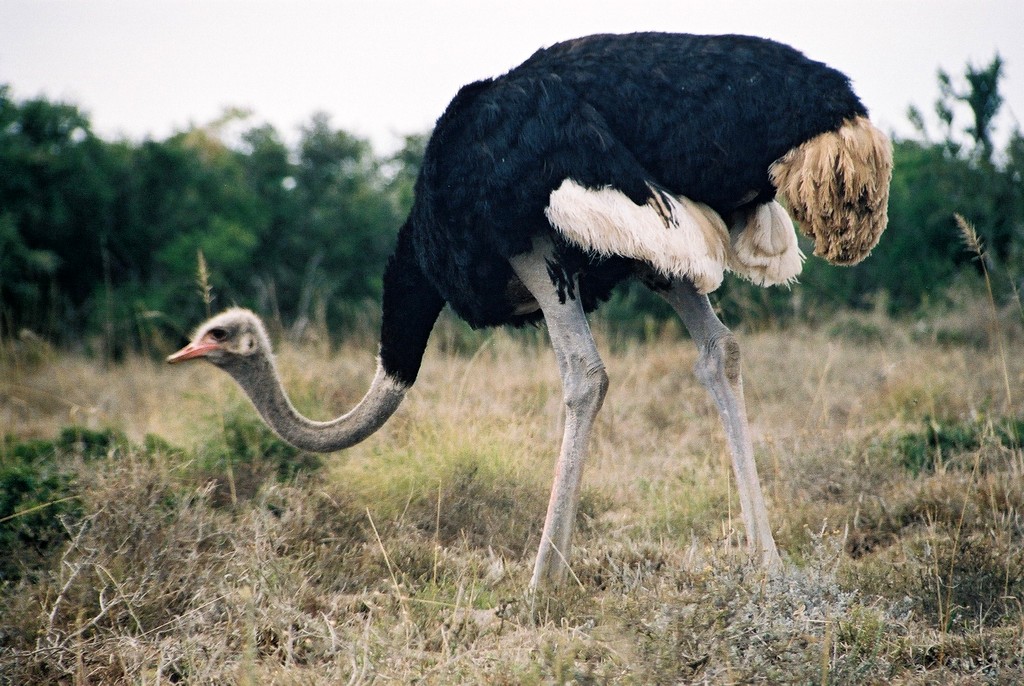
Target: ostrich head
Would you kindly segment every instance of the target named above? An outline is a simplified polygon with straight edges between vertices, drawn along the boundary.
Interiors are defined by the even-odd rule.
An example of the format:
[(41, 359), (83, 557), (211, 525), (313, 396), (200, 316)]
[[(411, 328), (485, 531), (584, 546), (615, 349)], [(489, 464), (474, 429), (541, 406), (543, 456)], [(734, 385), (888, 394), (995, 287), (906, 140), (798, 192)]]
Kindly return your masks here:
[(252, 311), (241, 308), (232, 308), (213, 317), (199, 327), (188, 345), (167, 358), (167, 362), (176, 363), (193, 359), (204, 358), (219, 367), (226, 369), (241, 365), (260, 356), (268, 356), (271, 352), (271, 347), (267, 333), (260, 319)]
[(288, 398), (277, 372), (268, 335), (260, 319), (251, 310), (232, 308), (210, 319), (199, 327), (188, 345), (166, 359), (172, 364), (202, 357), (232, 376), (252, 402), (263, 419), (282, 439), (298, 448), (315, 452), (329, 452), (351, 446), (373, 433), (394, 413), (404, 396), (408, 386), (388, 376), (380, 365), (368, 391), (359, 404), (347, 413), (329, 421), (310, 420), (298, 413)]

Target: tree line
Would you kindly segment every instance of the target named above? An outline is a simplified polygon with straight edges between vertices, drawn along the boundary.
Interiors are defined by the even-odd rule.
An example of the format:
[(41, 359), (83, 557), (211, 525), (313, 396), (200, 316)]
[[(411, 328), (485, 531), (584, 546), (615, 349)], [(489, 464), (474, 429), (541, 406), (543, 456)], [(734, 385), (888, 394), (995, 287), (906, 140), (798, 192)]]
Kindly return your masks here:
[[(0, 338), (28, 330), (52, 340), (108, 353), (172, 343), (210, 311), (235, 303), (253, 307), (281, 326), (297, 330), (314, 320), (335, 333), (374, 326), (383, 268), (410, 202), (427, 135), (408, 136), (395, 154), (379, 155), (366, 140), (334, 128), (325, 114), (315, 114), (300, 129), (297, 142), (289, 145), (272, 125), (250, 125), (247, 112), (229, 111), (216, 121), (187, 129), (161, 140), (104, 140), (93, 132), (88, 116), (73, 104), (38, 98), (18, 101), (8, 85), (0, 89)], [(855, 268), (837, 269), (810, 258), (795, 291), (757, 289), (734, 279), (728, 280), (718, 302), (731, 319), (784, 319), (799, 310), (827, 311), (872, 305), (883, 293), (887, 308), (899, 314), (946, 301), (950, 289), (970, 282), (978, 256), (965, 251), (953, 217), (958, 212), (974, 224), (988, 249), (984, 257), (1000, 288), (1013, 294), (1024, 261), (1024, 138), (1016, 127), (1003, 145), (993, 139), (994, 123), (1003, 103), (999, 88), (1003, 65), (998, 57), (982, 68), (968, 66), (960, 80), (940, 71), (935, 109), (940, 130), (930, 131), (917, 108), (907, 113), (918, 135), (895, 141), (889, 228), (871, 258)], [(627, 288), (606, 309), (603, 316), (628, 326), (638, 317), (668, 316), (655, 300)]]

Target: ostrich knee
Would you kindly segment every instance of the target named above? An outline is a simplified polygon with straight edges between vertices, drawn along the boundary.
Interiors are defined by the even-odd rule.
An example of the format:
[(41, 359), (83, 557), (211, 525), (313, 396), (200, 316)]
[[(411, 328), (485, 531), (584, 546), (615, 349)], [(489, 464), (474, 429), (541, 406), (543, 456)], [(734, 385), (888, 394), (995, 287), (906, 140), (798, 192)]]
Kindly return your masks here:
[(591, 362), (581, 358), (567, 375), (565, 386), (563, 390), (563, 400), (569, 416), (589, 415), (593, 417), (601, 408), (609, 386), (609, 379), (604, 365), (601, 361)]
[(739, 343), (730, 330), (726, 329), (722, 332), (710, 337), (701, 348), (694, 372), (702, 384), (711, 392), (715, 394), (715, 387), (720, 385), (725, 380), (734, 391), (741, 391), (742, 384), (741, 367), (741, 355)]

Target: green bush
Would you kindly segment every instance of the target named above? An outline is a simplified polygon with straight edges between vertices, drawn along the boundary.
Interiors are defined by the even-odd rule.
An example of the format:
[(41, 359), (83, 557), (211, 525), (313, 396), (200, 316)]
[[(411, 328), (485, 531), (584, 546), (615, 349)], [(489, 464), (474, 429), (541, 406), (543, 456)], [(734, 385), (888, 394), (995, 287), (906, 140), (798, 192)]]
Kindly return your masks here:
[(0, 451), (0, 581), (15, 580), (45, 564), (51, 553), (67, 538), (67, 524), (81, 516), (82, 508), (78, 501), (74, 465), (76, 461), (90, 462), (113, 455), (127, 446), (124, 436), (111, 430), (96, 431), (80, 427), (67, 427), (53, 440), (32, 439), (20, 440), (13, 436), (4, 437)]
[(300, 450), (280, 440), (256, 415), (248, 404), (239, 404), (225, 411), (222, 420), (221, 440), (211, 442), (198, 453), (198, 479), (215, 482), (216, 488), (212, 503), (222, 506), (254, 498), (266, 482), (271, 479), (281, 482), (290, 481), (301, 473), (316, 472), (324, 463), (319, 455)]
[[(902, 436), (896, 441), (896, 450), (904, 467), (916, 474), (934, 471), (940, 462), (945, 465), (971, 468), (973, 461), (958, 459), (987, 445), (992, 445), (1019, 449), (1021, 437), (1024, 433), (1024, 419), (1004, 419), (997, 422), (974, 421), (969, 422), (928, 419), (923, 430)], [(979, 468), (984, 469), (985, 465), (979, 462)]]

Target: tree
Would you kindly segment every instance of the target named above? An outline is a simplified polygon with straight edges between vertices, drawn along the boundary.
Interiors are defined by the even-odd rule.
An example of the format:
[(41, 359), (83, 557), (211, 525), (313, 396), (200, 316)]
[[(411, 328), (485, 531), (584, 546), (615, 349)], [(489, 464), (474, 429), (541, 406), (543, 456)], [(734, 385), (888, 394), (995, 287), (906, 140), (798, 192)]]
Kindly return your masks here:
[(396, 211), (399, 216), (406, 216), (411, 209), (413, 203), (415, 185), (429, 139), (429, 133), (406, 135), (402, 147), (385, 161), (384, 172), (389, 179), (389, 191), (394, 200)]
[(0, 176), (0, 246), (0, 288), (5, 306), (4, 318), (9, 328), (28, 326), (54, 336), (65, 326), (79, 329), (86, 316), (86, 305), (95, 284), (104, 282), (104, 247), (109, 235), (115, 193), (112, 182), (118, 162), (117, 155), (92, 133), (87, 117), (72, 105), (35, 99), (20, 103), (13, 102), (7, 87), (0, 87), (0, 166), (5, 170)]
[(401, 219), (391, 198), (381, 167), (368, 142), (332, 128), (327, 115), (317, 114), (302, 128), (294, 177), (296, 220), (290, 231), (273, 237), (278, 263), (272, 275), (278, 286), (278, 302), (291, 320), (303, 320), (313, 316), (315, 306), (319, 301), (326, 310), (327, 321), (338, 327), (363, 310), (366, 300), (379, 300), (383, 269), (394, 242)]
[[(993, 139), (994, 126), (1003, 100), (999, 90), (1003, 61), (997, 56), (985, 67), (966, 66), (963, 84), (957, 84), (944, 70), (937, 73), (939, 96), (934, 106), (941, 126), (941, 140), (931, 140), (921, 112), (912, 106), (907, 114), (922, 138), (894, 141), (894, 164), (889, 207), (889, 227), (870, 259), (849, 270), (833, 270), (812, 261), (807, 264), (802, 280), (812, 302), (827, 292), (826, 303), (832, 306), (867, 304), (875, 292), (886, 292), (891, 309), (907, 312), (925, 303), (943, 301), (948, 288), (973, 258), (964, 249), (953, 215), (958, 212), (971, 220), (990, 250), (990, 257), (1009, 278), (1002, 281), (1008, 285), (1021, 270), (1020, 242), (1024, 232), (1024, 186), (1021, 182), (1020, 130), (1012, 132), (1005, 155), (997, 152)], [(960, 129), (958, 115), (968, 109), (973, 123)]]

